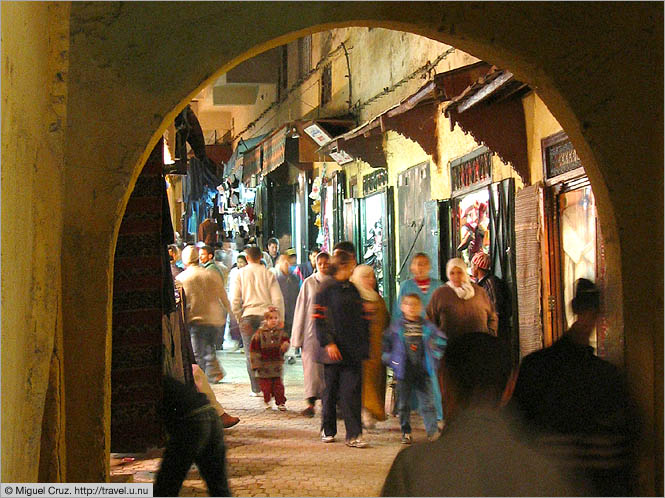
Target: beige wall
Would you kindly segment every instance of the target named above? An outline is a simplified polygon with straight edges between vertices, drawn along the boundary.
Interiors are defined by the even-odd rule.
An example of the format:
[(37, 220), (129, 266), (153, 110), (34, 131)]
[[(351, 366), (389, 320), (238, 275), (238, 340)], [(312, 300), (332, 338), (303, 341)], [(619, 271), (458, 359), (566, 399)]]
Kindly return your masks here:
[[(199, 91), (239, 61), (312, 31), (355, 25), (381, 27), (409, 31), (448, 43), (510, 71), (534, 88), (570, 137), (589, 174), (599, 206), (600, 220), (607, 244), (608, 270), (616, 277), (624, 313), (627, 373), (634, 394), (644, 415), (645, 445), (640, 449), (644, 493), (662, 495), (663, 375), (662, 271), (653, 272), (653, 260), (662, 260), (663, 152), (663, 4), (654, 3), (446, 3), (356, 2), (280, 3), (194, 2), (183, 5), (170, 2), (72, 2), (69, 69), (65, 77), (68, 97), (66, 134), (57, 142), (65, 147), (64, 195), (43, 192), (41, 175), (12, 171), (27, 163), (57, 177), (59, 172), (41, 165), (58, 163), (51, 158), (52, 149), (33, 145), (48, 135), (50, 119), (24, 120), (21, 96), (30, 92), (33, 103), (43, 99), (48, 50), (27, 51), (43, 37), (44, 15), (26, 24), (24, 17), (44, 4), (18, 3), (3, 7), (3, 35), (10, 30), (19, 41), (2, 52), (27, 71), (22, 85), (13, 85), (2, 107), (2, 120), (13, 128), (10, 135), (3, 125), (3, 285), (17, 291), (16, 297), (3, 296), (3, 340), (15, 361), (36, 367), (24, 374), (11, 372), (16, 363), (3, 362), (2, 389), (19, 402), (5, 437), (11, 449), (3, 449), (3, 467), (14, 480), (32, 480), (36, 466), (30, 443), (40, 436), (31, 399), (46, 388), (45, 361), (35, 360), (34, 332), (54, 325), (54, 305), (62, 307), (66, 389), (67, 480), (96, 481), (108, 478), (110, 383), (110, 342), (113, 256), (120, 221), (137, 176), (150, 151), (175, 116)], [(50, 242), (33, 258), (18, 259), (26, 239)], [(43, 283), (57, 275), (59, 256), (66, 285), (47, 288)], [(653, 257), (644, 259), (644, 240), (652, 241)], [(35, 221), (48, 217), (51, 225), (43, 231)], [(49, 104), (36, 105), (32, 114), (44, 113)], [(5, 225), (6, 206), (11, 206), (12, 219)], [(21, 213), (26, 198), (32, 214)], [(635, 181), (637, 166), (640, 176), (653, 181)], [(18, 137), (30, 137), (30, 148)], [(617, 50), (617, 40), (630, 40)], [(21, 301), (31, 299), (30, 310)], [(44, 161), (34, 155), (43, 150)]]
[[(61, 293), (60, 254), (63, 220), (63, 141), (66, 124), (68, 25), (69, 6), (64, 3), (23, 3), (3, 2), (1, 6), (2, 26), (2, 349), (2, 482), (37, 481), (42, 421), (55, 339), (61, 329)], [(54, 417), (51, 438), (46, 443), (56, 454), (61, 423), (58, 419), (62, 406), (51, 406), (50, 415)], [(57, 390), (61, 388), (57, 383), (51, 387)], [(61, 368), (57, 360), (53, 368)]]
[[(447, 45), (415, 34), (378, 28), (345, 28), (312, 34), (312, 69), (325, 56), (336, 49), (344, 42), (349, 52), (352, 87), (352, 103), (365, 102), (410, 74), (417, 68), (434, 59), (451, 47)], [(328, 60), (332, 66), (332, 101), (319, 109), (321, 71), (315, 72), (282, 103), (268, 113), (243, 135), (245, 139), (269, 131), (285, 122), (305, 117), (327, 117), (348, 114), (349, 85), (347, 61), (343, 50), (339, 50)], [(418, 90), (427, 80), (417, 77), (387, 95), (360, 109), (358, 118), (362, 122), (371, 118)], [(228, 110), (233, 113), (236, 133), (243, 130), (247, 124), (257, 118), (276, 98), (276, 91), (265, 90), (265, 100), (254, 106), (237, 106)], [(436, 72), (442, 72), (478, 61), (478, 59), (457, 49), (436, 66)], [(298, 42), (288, 43), (289, 89), (298, 81)]]

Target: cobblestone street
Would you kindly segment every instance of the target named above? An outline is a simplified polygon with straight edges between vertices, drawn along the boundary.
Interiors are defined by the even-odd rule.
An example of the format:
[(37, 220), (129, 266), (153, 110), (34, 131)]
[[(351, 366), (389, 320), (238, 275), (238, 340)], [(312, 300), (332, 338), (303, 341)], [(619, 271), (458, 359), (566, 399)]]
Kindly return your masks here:
[[(286, 412), (265, 409), (263, 398), (251, 398), (243, 353), (220, 353), (219, 358), (227, 373), (223, 383), (212, 387), (214, 392), (228, 413), (240, 417), (240, 423), (233, 428), (225, 430), (225, 442), (227, 446), (227, 462), (231, 491), (236, 496), (377, 496), (394, 457), (402, 449), (398, 419), (390, 416), (387, 421), (378, 423), (376, 429), (363, 433), (370, 446), (363, 449), (349, 448), (344, 445), (344, 423), (339, 419), (337, 439), (333, 444), (322, 444), (319, 433), (320, 406), (317, 402), (317, 417), (309, 419), (298, 414), (306, 405), (303, 399), (302, 365), (299, 359), (295, 365), (285, 365)], [(113, 480), (131, 479), (135, 482), (153, 482), (159, 466), (161, 453), (156, 450), (144, 455), (137, 455), (134, 462), (111, 466)], [(207, 496), (206, 487), (193, 465), (181, 490), (181, 496)], [(412, 418), (414, 441), (425, 441), (426, 437), (421, 418), (413, 413)]]

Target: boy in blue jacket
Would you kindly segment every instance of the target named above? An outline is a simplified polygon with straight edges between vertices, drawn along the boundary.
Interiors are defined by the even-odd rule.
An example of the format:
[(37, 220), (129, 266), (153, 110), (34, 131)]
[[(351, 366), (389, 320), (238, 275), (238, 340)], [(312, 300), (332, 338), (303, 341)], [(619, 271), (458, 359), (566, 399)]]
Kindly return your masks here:
[(438, 434), (437, 413), (434, 405), (433, 380), (437, 378), (438, 364), (447, 343), (447, 338), (436, 326), (422, 316), (422, 301), (418, 294), (413, 293), (403, 296), (400, 306), (403, 316), (394, 321), (384, 334), (382, 359), (385, 364), (393, 369), (397, 382), (400, 422), (402, 434), (401, 443), (406, 444), (412, 443), (410, 419), (412, 392), (416, 395), (429, 440), (434, 440)]

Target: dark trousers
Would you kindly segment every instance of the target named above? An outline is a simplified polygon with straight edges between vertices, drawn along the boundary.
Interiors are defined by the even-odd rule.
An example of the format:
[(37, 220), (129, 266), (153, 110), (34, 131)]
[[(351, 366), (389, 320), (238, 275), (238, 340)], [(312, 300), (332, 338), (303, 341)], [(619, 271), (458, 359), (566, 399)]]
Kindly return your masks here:
[(229, 333), (232, 339), (239, 342), (242, 342), (242, 339), (238, 322), (233, 315), (230, 315), (229, 319)]
[(419, 407), (428, 436), (434, 436), (438, 431), (436, 410), (433, 401), (432, 383), (428, 376), (414, 381), (406, 380), (398, 380), (397, 386), (400, 422), (402, 433), (411, 433), (411, 428), (410, 419), (412, 394), (417, 397)]
[(333, 436), (337, 434), (336, 411), (337, 403), (339, 402), (345, 422), (347, 440), (355, 439), (362, 433), (361, 410), (361, 384), (362, 370), (361, 365), (325, 364), (324, 369), (325, 386), (322, 397), (322, 427), (326, 436)]
[(281, 377), (272, 377), (270, 378), (259, 378), (257, 379), (264, 397), (264, 400), (267, 404), (270, 400), (273, 395), (278, 406), (286, 403), (285, 390)]
[(196, 464), (202, 477), (205, 481), (210, 496), (232, 496), (228, 485), (225, 461), (225, 448), (223, 438), (223, 430), (220, 418), (209, 404), (204, 410), (192, 416), (186, 417), (169, 431), (169, 438), (160, 468), (157, 475), (154, 487), (154, 496), (178, 496), (182, 484), (192, 464)]
[(208, 381), (213, 382), (222, 372), (216, 355), (215, 340), (220, 327), (204, 325), (196, 325), (192, 324), (189, 327), (192, 346), (195, 358), (197, 364), (206, 374)]
[(261, 324), (263, 317), (256, 315), (249, 315), (251, 316), (242, 317), (239, 323), (243, 344), (244, 353), (246, 358), (246, 366), (251, 386), (251, 390), (255, 393), (260, 393), (260, 387), (254, 372), (251, 368), (250, 359), (250, 345), (252, 337)]

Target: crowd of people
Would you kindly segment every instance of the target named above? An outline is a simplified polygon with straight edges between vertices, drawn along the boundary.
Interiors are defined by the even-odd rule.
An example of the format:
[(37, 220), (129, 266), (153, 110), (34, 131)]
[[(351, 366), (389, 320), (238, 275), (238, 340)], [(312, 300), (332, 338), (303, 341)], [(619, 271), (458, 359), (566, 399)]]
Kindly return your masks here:
[[(186, 320), (196, 361), (194, 375), (199, 396), (181, 394), (184, 387), (165, 384), (187, 406), (174, 408), (173, 398), (167, 414), (173, 445), (179, 449), (188, 429), (199, 446), (182, 457), (167, 448), (154, 493), (173, 493), (180, 475), (165, 479), (163, 472), (196, 462), (212, 494), (228, 492), (227, 477), (211, 476), (208, 449), (223, 458), (223, 430), (240, 422), (224, 412), (209, 386), (225, 377), (215, 351), (228, 340), (245, 353), (251, 396), (263, 398), (267, 408), (287, 411), (282, 365), (301, 356), (306, 406), (300, 415), (315, 418), (320, 399), (320, 437), (323, 444), (336, 442), (338, 411), (345, 424), (345, 444), (353, 449), (370, 446), (362, 434), (386, 419), (387, 368), (397, 382), (396, 407), (401, 431), (400, 442), (408, 447), (397, 455), (384, 484), (382, 496), (630, 495), (634, 490), (634, 454), (638, 431), (637, 417), (618, 369), (594, 355), (588, 341), (600, 313), (600, 292), (591, 281), (579, 279), (572, 307), (579, 320), (552, 346), (524, 358), (519, 369), (512, 363), (509, 346), (512, 306), (509, 288), (491, 272), (489, 256), (481, 251), (474, 255), (470, 272), (463, 260), (455, 257), (446, 263), (446, 283), (430, 276), (430, 260), (426, 253), (414, 254), (410, 267), (412, 278), (404, 282), (390, 312), (378, 290), (373, 268), (357, 262), (355, 247), (349, 242), (338, 243), (330, 254), (313, 248), (306, 262), (298, 265), (292, 249), (280, 254), (278, 240), (269, 239), (265, 252), (255, 245), (247, 245), (241, 253), (233, 253), (228, 245), (217, 251), (209, 245), (187, 246), (180, 257), (176, 246), (170, 248), (173, 274), (186, 309)], [(413, 445), (411, 414), (415, 409), (422, 417), (428, 441)], [(201, 425), (212, 424), (201, 438)], [(210, 413), (217, 413), (217, 423), (210, 422)], [(188, 424), (177, 426), (178, 416)], [(172, 458), (188, 460), (174, 465)]]

